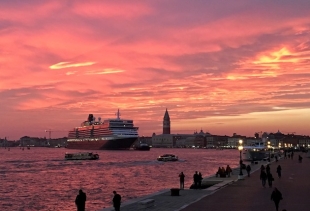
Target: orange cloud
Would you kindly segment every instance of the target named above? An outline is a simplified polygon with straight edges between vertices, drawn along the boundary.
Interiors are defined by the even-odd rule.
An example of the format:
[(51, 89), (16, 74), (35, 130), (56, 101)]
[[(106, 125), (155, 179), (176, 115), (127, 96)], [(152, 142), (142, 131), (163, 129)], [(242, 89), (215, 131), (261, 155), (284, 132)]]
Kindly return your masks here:
[(73, 67), (77, 67), (90, 66), (96, 63), (97, 62), (85, 62), (79, 63), (65, 62), (61, 62), (50, 66), (49, 68), (52, 69), (60, 69)]

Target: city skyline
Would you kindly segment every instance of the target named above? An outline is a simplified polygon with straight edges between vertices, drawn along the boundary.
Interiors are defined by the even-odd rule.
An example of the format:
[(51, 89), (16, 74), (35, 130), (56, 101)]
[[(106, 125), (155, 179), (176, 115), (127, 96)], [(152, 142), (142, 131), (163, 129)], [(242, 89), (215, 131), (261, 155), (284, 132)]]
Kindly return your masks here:
[(0, 101), (1, 107), (0, 138), (17, 139), (23, 136), (48, 137), (46, 130), (52, 130), (52, 138), (68, 136), (68, 131), (87, 119), (88, 113), (103, 119), (115, 117), (115, 113), (120, 109), (121, 118), (134, 120), (135, 126), (139, 127), (139, 135), (151, 136), (153, 132), (160, 135), (162, 131), (164, 111), (168, 109), (171, 120), (171, 133), (193, 133), (202, 129), (206, 132), (219, 135), (231, 135), (235, 133), (252, 137), (256, 131), (294, 133), (302, 135), (309, 135), (310, 103), (310, 13), (310, 2), (305, 0), (294, 2), (286, 0), (277, 2), (241, 0), (237, 2), (218, 1), (212, 0), (190, 2), (181, 0), (163, 1), (91, 1), (87, 2), (71, 1), (31, 0), (29, 1), (2, 1), (0, 15)]

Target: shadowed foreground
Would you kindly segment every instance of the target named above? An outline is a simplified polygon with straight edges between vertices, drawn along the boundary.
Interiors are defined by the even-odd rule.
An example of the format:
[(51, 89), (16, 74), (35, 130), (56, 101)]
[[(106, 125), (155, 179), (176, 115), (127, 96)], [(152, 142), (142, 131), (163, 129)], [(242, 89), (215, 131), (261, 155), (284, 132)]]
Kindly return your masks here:
[[(265, 188), (263, 188), (259, 179), (260, 171), (254, 172), (249, 179), (247, 176), (244, 180), (239, 180), (236, 182), (231, 184), (211, 195), (205, 197), (181, 210), (184, 211), (221, 210), (238, 211), (243, 210), (247, 211), (276, 210), (273, 201), (270, 200), (271, 193), (273, 189), (268, 187), (267, 183)], [(306, 153), (295, 153), (293, 160), (289, 159), (282, 159), (278, 162), (274, 162), (270, 164), (272, 174), (275, 179), (273, 183), (273, 187), (277, 187), (282, 192), (283, 198), (280, 203), (279, 207), (279, 211), (285, 209), (288, 211), (309, 211), (310, 209), (309, 191), (310, 183), (310, 158), (306, 158)], [(278, 178), (276, 172), (276, 167), (280, 164), (282, 168), (282, 175), (281, 179)], [(298, 154), (302, 155), (303, 159), (302, 163), (298, 163)]]

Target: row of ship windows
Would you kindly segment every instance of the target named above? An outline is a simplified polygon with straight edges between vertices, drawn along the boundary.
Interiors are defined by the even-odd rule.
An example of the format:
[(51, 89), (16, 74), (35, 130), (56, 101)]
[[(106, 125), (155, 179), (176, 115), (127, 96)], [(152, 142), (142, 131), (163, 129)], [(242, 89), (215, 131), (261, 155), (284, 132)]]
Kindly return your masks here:
[[(79, 138), (77, 139), (82, 141), (84, 137), (85, 139), (92, 138), (89, 136), (74, 136), (75, 138)], [(96, 140), (108, 140), (112, 138), (105, 138), (103, 137), (101, 138), (89, 139), (93, 141)], [(138, 134), (117, 134), (119, 135), (134, 136), (138, 136)]]

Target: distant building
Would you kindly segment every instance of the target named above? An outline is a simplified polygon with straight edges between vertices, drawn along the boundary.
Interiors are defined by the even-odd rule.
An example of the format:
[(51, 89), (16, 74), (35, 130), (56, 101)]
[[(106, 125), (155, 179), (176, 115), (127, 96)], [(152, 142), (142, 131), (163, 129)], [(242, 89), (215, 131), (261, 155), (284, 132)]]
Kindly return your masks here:
[(166, 109), (163, 120), (163, 134), (170, 134), (171, 130), (170, 132), (170, 119), (167, 109)]
[(21, 137), (19, 142), (21, 143), (19, 145), (23, 147), (25, 146), (42, 147), (65, 147), (67, 144), (67, 138), (65, 137), (63, 138), (51, 139), (35, 137), (23, 136), (25, 137)]
[(246, 136), (239, 135), (235, 133), (234, 133), (232, 137), (228, 137), (228, 140), (227, 145), (230, 147), (234, 148), (239, 146), (239, 140), (241, 140), (244, 142), (241, 144), (246, 145), (248, 144), (246, 142), (245, 144), (246, 138)]
[(177, 148), (193, 146), (194, 144), (195, 139), (195, 135), (191, 134), (162, 134), (160, 135), (153, 135), (152, 138), (152, 145), (153, 147), (164, 148), (168, 148), (179, 147)]

